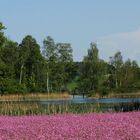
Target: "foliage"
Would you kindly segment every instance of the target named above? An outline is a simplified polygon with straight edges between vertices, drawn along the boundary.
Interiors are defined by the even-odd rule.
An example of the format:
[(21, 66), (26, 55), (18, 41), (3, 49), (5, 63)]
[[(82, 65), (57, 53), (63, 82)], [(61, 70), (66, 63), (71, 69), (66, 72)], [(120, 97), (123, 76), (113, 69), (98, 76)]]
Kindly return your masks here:
[[(80, 83), (79, 88), (80, 90), (81, 86), (83, 91), (88, 93), (89, 91), (90, 93), (90, 94), (98, 92), (100, 87), (103, 85), (105, 77), (106, 70), (104, 69), (106, 69), (106, 65), (103, 60), (99, 59), (97, 46), (96, 45), (95, 43), (91, 43), (90, 49), (88, 51), (88, 55), (84, 58), (83, 62), (83, 66), (80, 78)], [(100, 95), (100, 92), (99, 93)]]
[(30, 35), (25, 36), (22, 40), (20, 44), (9, 39), (4, 34), (5, 27), (0, 21), (0, 94), (2, 95), (8, 93), (15, 93), (38, 92), (48, 92), (48, 94), (53, 92), (57, 92), (78, 90), (79, 93), (85, 93), (91, 96), (98, 94), (100, 96), (106, 96), (110, 92), (132, 92), (140, 90), (140, 69), (136, 61), (133, 61), (129, 59), (126, 61), (124, 61), (121, 52), (117, 52), (114, 56), (110, 57), (110, 62), (105, 62), (99, 58), (99, 51), (96, 44), (92, 42), (90, 45), (87, 56), (84, 57), (82, 62), (73, 62), (73, 51), (72, 47), (70, 43), (56, 43), (52, 37), (48, 36), (44, 39), (42, 49), (37, 42), (35, 38)]
[(65, 90), (67, 90), (67, 83), (72, 80), (73, 76), (74, 67), (73, 64), (72, 49), (70, 44), (68, 43), (55, 43), (53, 39), (49, 36), (44, 40), (43, 45), (44, 43), (43, 50), (43, 54), (45, 58), (47, 63), (46, 66), (47, 67), (46, 70), (47, 80), (46, 78), (47, 84), (47, 90), (48, 92), (52, 92), (56, 91), (59, 92)]

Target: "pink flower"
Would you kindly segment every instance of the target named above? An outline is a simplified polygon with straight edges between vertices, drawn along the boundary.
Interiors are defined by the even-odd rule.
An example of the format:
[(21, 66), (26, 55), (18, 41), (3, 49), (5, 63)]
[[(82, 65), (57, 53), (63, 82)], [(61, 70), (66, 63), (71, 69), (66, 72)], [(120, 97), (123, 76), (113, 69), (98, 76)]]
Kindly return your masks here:
[(12, 117), (0, 117), (0, 140), (128, 140), (126, 139), (133, 140), (140, 140), (140, 112), (132, 112), (128, 113), (104, 113), (82, 114), (77, 115), (71, 114), (58, 115), (42, 116), (32, 116)]

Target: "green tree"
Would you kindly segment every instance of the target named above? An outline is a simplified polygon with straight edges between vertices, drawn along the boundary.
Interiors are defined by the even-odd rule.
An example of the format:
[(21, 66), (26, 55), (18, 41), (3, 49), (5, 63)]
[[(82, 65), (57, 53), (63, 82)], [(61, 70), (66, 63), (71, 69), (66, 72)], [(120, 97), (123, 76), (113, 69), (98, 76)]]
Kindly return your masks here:
[(90, 48), (89, 50), (88, 48), (88, 54), (85, 58), (84, 56), (83, 65), (83, 67), (80, 79), (81, 83), (80, 84), (80, 88), (86, 92), (96, 93), (98, 92), (100, 87), (102, 83), (101, 80), (103, 76), (104, 78), (105, 72), (104, 70), (105, 66), (103, 61), (99, 59), (99, 56), (97, 46), (95, 43), (91, 43)]
[(17, 43), (14, 42), (8, 39), (4, 36), (4, 34), (3, 30), (6, 29), (2, 23), (0, 21), (0, 90), (1, 94), (4, 94), (4, 92), (13, 92), (17, 89), (15, 87), (16, 79), (15, 70), (15, 66), (17, 59), (18, 56), (17, 51)]
[(53, 39), (49, 36), (44, 40), (43, 45), (43, 54), (46, 59), (46, 68), (47, 86), (47, 92), (57, 92), (67, 88), (67, 83), (72, 79), (73, 67), (73, 62), (72, 49), (70, 44), (68, 43), (55, 43)]
[(120, 74), (121, 76), (120, 72), (121, 74), (121, 68), (123, 64), (123, 58), (121, 54), (121, 52), (117, 52), (113, 57), (110, 57), (110, 64), (115, 68), (114, 75), (116, 87), (117, 88), (121, 87), (122, 84)]
[(6, 29), (2, 22), (0, 22), (0, 49), (2, 47), (5, 41), (5, 38), (3, 30), (5, 30)]
[(61, 83), (60, 90), (63, 88), (65, 89), (67, 88), (67, 84), (73, 79), (74, 68), (73, 57), (72, 53), (73, 51), (71, 45), (72, 44), (66, 43), (58, 43), (57, 46), (59, 59), (59, 63), (58, 63), (60, 68), (59, 73), (61, 81), (58, 83)]
[(38, 80), (39, 80), (41, 67), (39, 66), (43, 65), (43, 58), (40, 52), (40, 47), (37, 43), (36, 41), (32, 36), (28, 35), (22, 40), (22, 42), (19, 47), (19, 70), (20, 68), (19, 77), (19, 82), (21, 85), (22, 81), (27, 87), (30, 92), (32, 92), (38, 90), (40, 84)]
[(12, 41), (8, 39), (7, 40), (6, 38), (5, 43), (2, 48), (1, 51), (1, 58), (2, 66), (1, 70), (3, 74), (2, 73), (2, 78), (1, 80), (2, 84), (4, 87), (6, 92), (13, 92), (15, 91), (16, 93), (16, 71), (15, 73), (16, 68), (16, 64), (18, 56), (17, 49), (18, 44), (17, 43)]
[(124, 90), (122, 91), (126, 92), (129, 91), (127, 92), (132, 91), (138, 89), (138, 87), (137, 87), (139, 83), (139, 75), (138, 77), (139, 72), (139, 68), (137, 63), (135, 62), (137, 61), (131, 61), (129, 58), (124, 64), (122, 67), (121, 79), (122, 81), (122, 87)]
[(45, 40), (44, 38), (43, 45), (43, 56), (45, 57), (46, 61), (46, 82), (47, 80), (46, 85), (48, 94), (51, 92), (49, 91), (53, 92), (53, 88), (55, 85), (54, 86), (55, 82), (55, 79), (56, 75), (55, 70), (56, 72), (55, 68), (58, 60), (58, 52), (57, 47), (53, 39), (53, 37), (52, 39), (49, 35)]

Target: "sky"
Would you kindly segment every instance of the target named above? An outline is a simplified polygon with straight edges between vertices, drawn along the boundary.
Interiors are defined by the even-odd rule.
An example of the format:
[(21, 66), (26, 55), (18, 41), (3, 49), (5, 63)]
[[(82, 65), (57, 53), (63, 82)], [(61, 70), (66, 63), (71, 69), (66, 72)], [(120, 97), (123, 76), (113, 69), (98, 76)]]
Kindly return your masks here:
[(93, 42), (97, 43), (97, 46), (99, 50), (100, 58), (108, 61), (110, 56), (113, 56), (117, 51), (121, 51), (125, 61), (128, 58), (135, 60), (140, 64), (140, 7), (140, 0), (11, 0), (0, 0), (0, 20), (7, 28), (5, 32), (6, 36), (15, 41), (20, 43), (25, 36), (29, 34), (33, 36), (38, 42), (42, 47), (44, 38), (45, 38), (49, 35), (54, 39), (56, 43), (60, 42), (71, 43), (73, 49), (74, 61), (81, 61), (86, 54), (87, 56), (87, 50), (90, 46), (90, 43)]

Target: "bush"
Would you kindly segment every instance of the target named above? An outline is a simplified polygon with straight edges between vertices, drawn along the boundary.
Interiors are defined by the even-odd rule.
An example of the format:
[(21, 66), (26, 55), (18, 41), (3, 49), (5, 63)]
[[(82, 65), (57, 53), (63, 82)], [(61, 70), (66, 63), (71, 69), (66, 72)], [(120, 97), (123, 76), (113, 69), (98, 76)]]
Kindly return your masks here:
[(120, 87), (114, 90), (115, 92), (120, 93), (125, 93), (130, 92), (128, 93), (135, 92), (138, 90), (138, 89), (134, 87), (131, 85), (127, 87)]
[(17, 84), (16, 87), (16, 93), (27, 93), (28, 91), (25, 85), (26, 84)]
[(24, 84), (20, 84), (16, 81), (12, 79), (3, 79), (5, 80), (1, 81), (1, 87), (0, 92), (3, 92), (0, 94), (4, 94), (13, 93), (15, 94), (16, 93), (26, 93), (27, 91), (27, 89), (25, 85)]
[(98, 90), (99, 95), (102, 97), (108, 95), (109, 91), (109, 88), (107, 87), (100, 87)]

